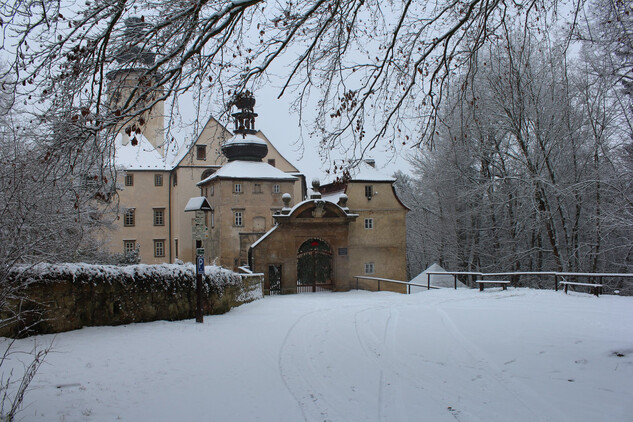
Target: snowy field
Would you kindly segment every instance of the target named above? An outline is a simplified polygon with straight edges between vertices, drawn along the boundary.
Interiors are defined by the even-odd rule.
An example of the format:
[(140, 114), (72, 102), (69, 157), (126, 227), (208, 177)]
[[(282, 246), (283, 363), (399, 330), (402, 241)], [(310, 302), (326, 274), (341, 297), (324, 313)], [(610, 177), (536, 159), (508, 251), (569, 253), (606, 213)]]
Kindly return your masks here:
[(633, 297), (600, 296), (522, 289), (476, 291), (447, 289), (407, 295), (382, 292), (319, 293), (265, 298), (218, 316), (207, 316), (203, 325), (193, 321), (144, 323), (125, 326), (88, 328), (54, 336), (44, 336), (18, 341), (19, 349), (54, 342), (54, 349), (39, 372), (26, 399), (26, 407), (20, 415), (23, 421), (506, 421), (633, 421)]

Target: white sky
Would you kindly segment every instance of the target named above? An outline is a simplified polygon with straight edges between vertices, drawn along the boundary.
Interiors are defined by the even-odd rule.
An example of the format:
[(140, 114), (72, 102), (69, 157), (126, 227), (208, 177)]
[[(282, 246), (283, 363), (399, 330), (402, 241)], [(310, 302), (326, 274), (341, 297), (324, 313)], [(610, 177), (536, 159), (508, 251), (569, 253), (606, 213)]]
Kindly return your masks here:
[[(323, 163), (318, 153), (317, 144), (318, 140), (310, 138), (305, 127), (303, 129), (304, 148), (303, 150), (299, 141), (302, 134), (299, 125), (299, 118), (297, 114), (293, 114), (289, 111), (291, 94), (285, 94), (282, 99), (277, 99), (278, 90), (271, 87), (266, 87), (254, 93), (257, 101), (255, 112), (259, 114), (255, 126), (261, 130), (279, 151), (285, 157), (305, 174), (308, 182), (315, 177), (323, 180), (325, 174), (324, 170), (329, 167), (329, 163)], [(376, 160), (376, 167), (383, 173), (389, 176), (398, 170), (410, 173), (410, 165), (401, 154), (393, 159), (389, 153), (381, 152), (377, 148), (369, 155)], [(331, 158), (346, 158), (348, 157), (337, 156), (333, 153)]]

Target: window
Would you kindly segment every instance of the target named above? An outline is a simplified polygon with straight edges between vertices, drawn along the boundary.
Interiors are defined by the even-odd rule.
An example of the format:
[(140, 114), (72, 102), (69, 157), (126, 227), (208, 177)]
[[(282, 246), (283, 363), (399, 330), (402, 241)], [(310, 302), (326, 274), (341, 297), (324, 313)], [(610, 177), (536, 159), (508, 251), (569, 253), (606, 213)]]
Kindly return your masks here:
[(255, 183), (254, 186), (253, 193), (262, 193), (262, 185), (258, 183)]
[(197, 145), (196, 148), (196, 156), (197, 160), (205, 160), (206, 162), (206, 145)]
[(365, 218), (364, 221), (364, 228), (367, 229), (373, 229), (373, 218)]
[(234, 193), (241, 193), (242, 191), (242, 187), (241, 183), (235, 183), (234, 186)]
[(164, 257), (165, 255), (165, 243), (164, 239), (156, 240), (155, 238), (154, 243), (154, 256), (157, 257)]
[(134, 184), (134, 175), (132, 174), (127, 174), (126, 173), (124, 182), (125, 186), (133, 186)]
[(279, 194), (281, 190), (280, 189), (280, 185), (278, 184), (274, 184), (273, 187), (273, 194)]
[(163, 175), (161, 174), (155, 174), (154, 176), (154, 180), (155, 186), (163, 186)]
[(214, 185), (210, 185), (208, 188), (208, 195), (206, 196), (213, 196), (214, 194)]
[(338, 248), (338, 255), (341, 256), (347, 256), (348, 254), (348, 249), (346, 248)]
[(211, 228), (214, 228), (214, 210), (211, 210), (210, 214), (211, 224)]
[(173, 186), (177, 186), (177, 173), (174, 172), (172, 176), (172, 180)]
[(365, 263), (365, 274), (374, 274), (375, 272), (375, 267), (373, 262), (367, 262), (369, 263)]
[(154, 226), (164, 226), (164, 213), (165, 209), (163, 208), (156, 208), (153, 210), (154, 214)]
[(179, 246), (178, 239), (174, 239), (174, 244), (175, 258), (178, 259), (179, 257)]
[(123, 243), (124, 243), (123, 248), (123, 252), (126, 254), (133, 252), (136, 250), (136, 241), (134, 240), (124, 240)]
[(134, 207), (129, 209), (125, 210), (124, 217), (124, 226), (129, 227), (135, 226), (135, 211)]
[(216, 169), (212, 169), (207, 169), (203, 171), (201, 176), (201, 180), (205, 180), (206, 179), (215, 173)]
[(238, 227), (242, 227), (243, 225), (243, 211), (234, 211), (234, 226)]
[(373, 186), (371, 185), (366, 185), (365, 188), (365, 195), (369, 201), (370, 199), (371, 201), (373, 194)]
[(275, 167), (275, 159), (268, 159), (268, 164), (274, 167)]

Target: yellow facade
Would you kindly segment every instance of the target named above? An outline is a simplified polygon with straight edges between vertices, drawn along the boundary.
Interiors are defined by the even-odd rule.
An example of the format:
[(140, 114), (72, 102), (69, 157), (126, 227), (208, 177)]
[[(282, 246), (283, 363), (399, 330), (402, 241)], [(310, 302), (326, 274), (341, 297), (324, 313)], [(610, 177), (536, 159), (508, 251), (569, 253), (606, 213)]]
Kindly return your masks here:
[[(127, 241), (139, 244), (141, 261), (148, 264), (173, 262), (178, 259), (188, 262), (194, 262), (196, 243), (192, 235), (193, 213), (185, 213), (184, 208), (190, 198), (205, 195), (204, 189), (196, 185), (205, 176), (219, 169), (226, 161), (220, 150), (221, 144), (233, 135), (212, 117), (194, 143), (180, 146), (185, 150), (179, 152), (175, 151), (171, 157), (177, 158), (170, 163), (170, 149), (177, 146), (170, 144), (162, 161), (152, 158), (160, 163), (152, 168), (143, 155), (139, 155), (137, 164), (119, 167), (117, 182), (119, 188), (119, 217), (110, 236), (109, 249), (110, 253), (123, 253)], [(240, 204), (264, 202), (247, 213), (249, 217), (245, 222), (249, 228), (254, 225), (253, 218), (257, 216), (266, 217), (265, 230), (269, 229), (272, 222), (271, 208), (281, 207), (280, 194), (268, 196), (245, 191)], [(278, 169), (296, 175), (297, 183), (284, 182), (280, 193), (289, 192), (295, 197), (302, 198), (305, 182), (297, 169), (281, 155), (260, 132), (258, 135), (267, 142), (269, 151), (264, 161), (273, 160)], [(217, 250), (212, 237), (202, 244), (209, 252), (205, 254), (208, 262), (212, 262), (217, 256), (213, 251)], [(154, 211), (164, 209), (164, 226), (154, 225)], [(125, 226), (125, 211), (134, 209), (135, 217), (134, 226)], [(198, 156), (198, 146), (205, 146), (205, 159)], [(156, 242), (164, 244), (163, 253), (156, 253)], [(162, 175), (162, 186), (155, 186), (156, 174)], [(133, 186), (125, 186), (126, 176), (133, 176)], [(224, 259), (223, 264), (232, 268), (234, 260)], [(223, 236), (232, 237), (232, 230), (222, 230)], [(217, 203), (218, 196), (211, 195), (210, 202)], [(150, 148), (140, 143), (136, 148), (140, 150)], [(220, 213), (213, 217), (218, 221), (224, 221)], [(219, 187), (220, 192), (229, 192), (230, 188)], [(211, 235), (217, 236), (220, 230), (212, 231), (209, 223)], [(131, 144), (117, 147), (132, 149)], [(272, 185), (262, 188), (272, 190)]]

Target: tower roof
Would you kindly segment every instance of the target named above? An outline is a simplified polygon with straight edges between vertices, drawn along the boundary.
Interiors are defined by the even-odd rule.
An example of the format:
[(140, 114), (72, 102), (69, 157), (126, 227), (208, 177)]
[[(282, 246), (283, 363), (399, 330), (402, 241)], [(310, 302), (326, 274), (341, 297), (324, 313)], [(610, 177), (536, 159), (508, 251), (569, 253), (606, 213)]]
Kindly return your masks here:
[(256, 102), (250, 90), (243, 93), (237, 94), (233, 103), (240, 111), (231, 115), (235, 118), (234, 136), (222, 146), (222, 152), (227, 158), (229, 162), (236, 161), (260, 161), (268, 154), (268, 148), (266, 143), (254, 135), (258, 132), (255, 128), (255, 119), (257, 116), (253, 109)]

